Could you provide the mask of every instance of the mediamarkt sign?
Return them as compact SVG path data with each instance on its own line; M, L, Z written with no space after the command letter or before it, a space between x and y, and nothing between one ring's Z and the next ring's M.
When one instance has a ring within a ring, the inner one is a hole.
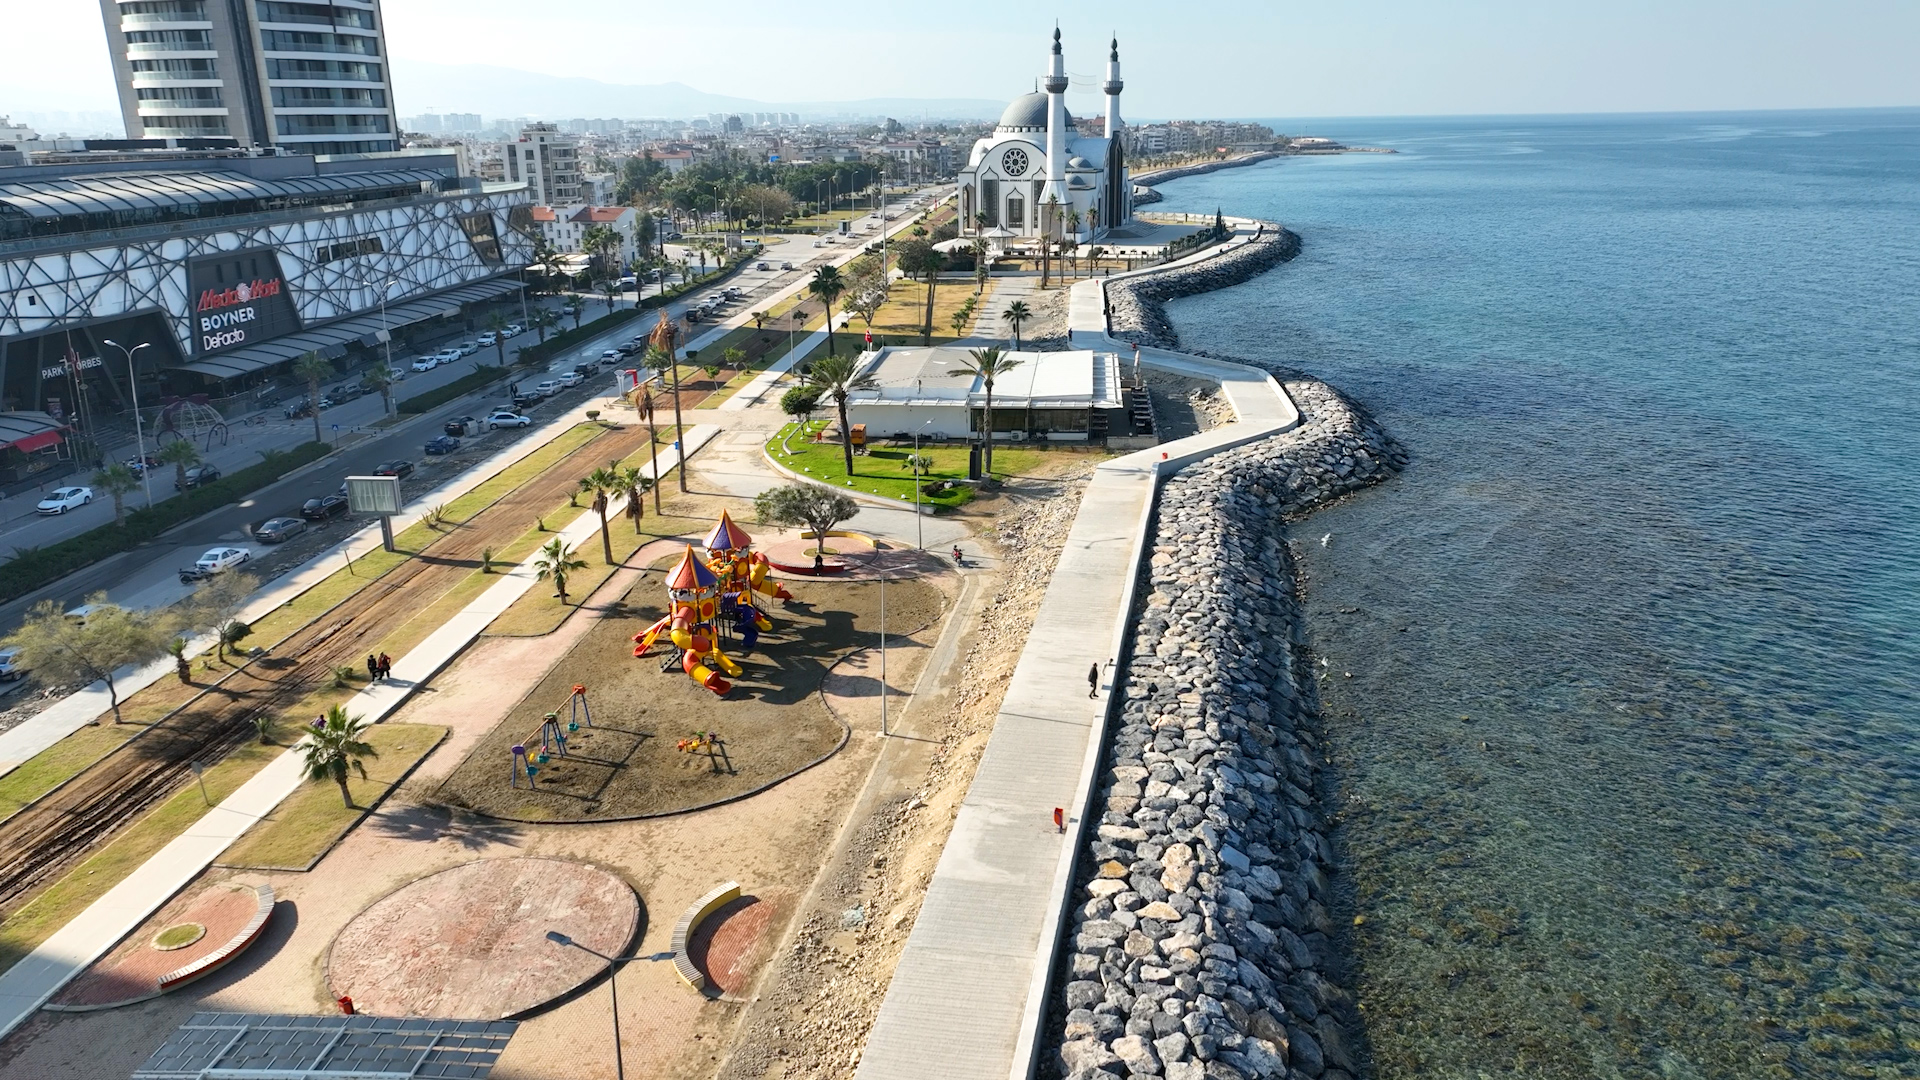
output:
M255 344L302 328L290 299L275 252L269 249L248 249L194 260L189 263L190 286L197 297L194 312L194 355L207 356L248 344Z

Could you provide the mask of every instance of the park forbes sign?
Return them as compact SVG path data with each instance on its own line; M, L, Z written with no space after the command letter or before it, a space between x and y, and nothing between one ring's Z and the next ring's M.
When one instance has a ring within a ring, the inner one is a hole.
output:
M226 352L245 345L256 344L302 328L276 253L269 249L244 249L190 260L188 269L192 314L194 355L203 357Z

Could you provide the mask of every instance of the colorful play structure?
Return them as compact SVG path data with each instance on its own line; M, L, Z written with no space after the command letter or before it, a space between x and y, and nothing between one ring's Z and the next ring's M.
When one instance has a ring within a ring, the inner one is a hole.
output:
M723 627L738 635L740 655L751 652L762 633L772 628L772 620L754 602L755 593L783 601L793 596L770 576L771 564L751 548L752 538L724 512L703 543L709 553L703 561L689 543L682 558L665 578L669 596L669 613L635 637L634 657L643 657L663 634L681 652L680 668L699 684L718 695L726 694L743 669L719 647Z
M511 761L510 784L516 788L524 776L530 788L537 787L536 779L541 769L554 757L567 757L569 736L578 733L583 725L588 728L593 727L584 684L574 684L565 707L570 717L564 722L558 719L558 710L544 714L535 737L513 744L510 748Z

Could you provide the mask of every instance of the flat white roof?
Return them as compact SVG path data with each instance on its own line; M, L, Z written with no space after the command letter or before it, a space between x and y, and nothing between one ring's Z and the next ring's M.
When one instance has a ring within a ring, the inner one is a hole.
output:
M1020 363L995 380L994 399L995 408L1121 408L1118 354L1083 350L1052 352L1021 351L1005 353ZM984 406L985 396L983 381L962 373L971 360L970 350L958 347L888 347L863 355L862 370L878 384L878 389L850 394L848 405Z

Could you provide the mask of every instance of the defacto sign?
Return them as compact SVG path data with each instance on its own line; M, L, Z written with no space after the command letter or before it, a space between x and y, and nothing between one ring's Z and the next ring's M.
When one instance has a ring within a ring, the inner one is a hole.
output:
M274 251L267 249L247 249L189 261L189 284L193 298L194 355L207 356L249 344L255 344L302 328Z

